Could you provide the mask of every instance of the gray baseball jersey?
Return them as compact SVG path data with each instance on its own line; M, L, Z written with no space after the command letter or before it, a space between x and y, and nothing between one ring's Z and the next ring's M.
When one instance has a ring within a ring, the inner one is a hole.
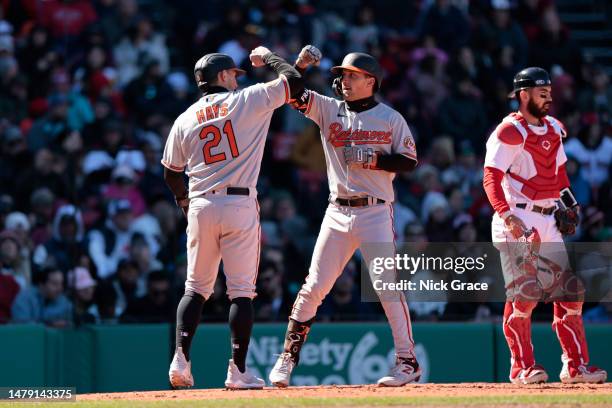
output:
M347 165L343 156L343 148L348 145L360 145L384 154L399 153L416 160L417 156L415 142L408 126L402 115L387 105L380 103L371 109L361 112L353 112L348 110L345 102L324 96L309 90L308 102L304 114L319 126L327 164L329 187L332 197L372 196L390 202L394 201L394 193L392 183L395 173L369 168L363 166Z
M231 186L249 187L254 190L257 182L267 134L273 111L289 100L289 87L285 77L281 76L277 80L263 84L257 84L237 91L218 93L203 96L176 119L168 137L161 162L164 166L174 171L185 171L189 178L189 197L193 198L209 191Z

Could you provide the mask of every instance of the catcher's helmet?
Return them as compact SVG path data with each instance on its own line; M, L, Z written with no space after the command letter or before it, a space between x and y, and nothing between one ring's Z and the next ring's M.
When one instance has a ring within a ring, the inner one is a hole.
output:
M346 55L343 60L341 65L332 67L331 71L335 74L341 75L343 70L349 70L363 73L371 76L375 78L376 82L374 86L374 92L380 87L383 75L382 69L376 59L372 56L368 54L359 52L354 52Z
M551 86L551 80L547 71L539 67L529 67L518 72L513 79L513 90L509 93L508 97L513 98L517 92L524 89L542 86Z
M211 81L212 81L216 78L218 73L224 70L232 69L236 71L236 77L245 74L245 71L236 67L235 63L229 55L218 53L211 53L204 56L197 61L194 68L194 74L197 85L202 91L205 91Z

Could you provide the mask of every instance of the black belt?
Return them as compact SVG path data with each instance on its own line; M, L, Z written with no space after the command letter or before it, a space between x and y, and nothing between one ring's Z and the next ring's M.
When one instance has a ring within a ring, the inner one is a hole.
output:
M241 187L227 187L225 190L227 195L238 195L249 196L250 192L249 188ZM216 192L220 192L220 190L211 190L210 193L215 194Z
M531 210L531 211L542 214L543 215L550 215L555 211L556 207L551 207L545 208L535 205L534 204ZM528 205L525 203L520 203L515 205L518 208L525 209Z
M369 205L369 197L358 197L360 198L346 199L340 198L336 198L335 203L341 206L356 207L363 207ZM374 198L374 204L383 204L386 202L382 199Z

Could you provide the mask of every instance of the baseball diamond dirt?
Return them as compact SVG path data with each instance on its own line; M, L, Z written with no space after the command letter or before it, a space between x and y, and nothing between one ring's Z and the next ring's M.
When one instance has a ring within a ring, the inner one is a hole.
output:
M344 386L292 387L283 389L273 388L266 388L262 390L251 390L233 391L221 389L198 389L167 391L156 391L77 395L77 403L91 404L95 401L97 406L135 406L134 402L139 401L162 406L189 403L190 406L259 407L340 406L399 406L403 405L416 406L456 407L471 406L533 406L544 407L569 406L573 407L612 406L612 384L594 384L564 385L557 383L551 383L539 385L519 386L511 384L480 383L430 384L413 384L402 387L379 387L372 385Z

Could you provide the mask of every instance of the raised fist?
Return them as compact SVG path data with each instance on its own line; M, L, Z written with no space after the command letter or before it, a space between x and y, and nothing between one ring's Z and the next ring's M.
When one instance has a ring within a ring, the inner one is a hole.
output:
M321 51L316 47L312 45L306 45L301 50L296 61L296 64L299 68L304 69L311 65L318 66L322 57Z
M265 65L264 58L266 55L271 53L271 51L267 48L263 46L259 46L251 51L249 58L253 67L261 67Z

